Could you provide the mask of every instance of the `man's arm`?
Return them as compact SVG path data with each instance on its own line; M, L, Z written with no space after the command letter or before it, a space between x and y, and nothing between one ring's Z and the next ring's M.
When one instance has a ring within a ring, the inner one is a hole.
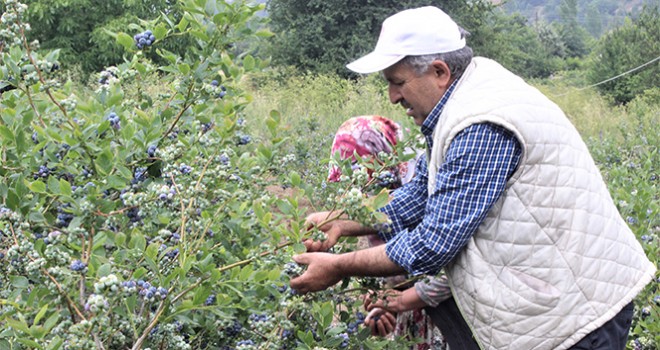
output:
M381 245L370 248L342 254L318 253L306 253L294 256L293 260L302 265L307 265L307 270L301 276L291 279L290 284L291 288L301 293L313 292L326 289L331 286L339 282L343 277L360 276L389 276L403 273L405 270L388 258L385 252L385 245Z
M456 136L449 147L444 161L438 169L435 192L429 195L423 220L416 228L400 232L386 243L386 251L389 258L412 274L435 274L456 256L476 231L493 205L505 190L507 181L517 168L521 153L521 145L513 133L498 125L489 123L471 125Z

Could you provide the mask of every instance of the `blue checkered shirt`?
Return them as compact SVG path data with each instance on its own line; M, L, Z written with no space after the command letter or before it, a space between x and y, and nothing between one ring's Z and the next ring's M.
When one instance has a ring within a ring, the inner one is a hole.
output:
M437 184L434 192L429 195L427 186L428 176L427 160L423 156L417 163L414 180L394 191L392 201L380 210L388 215L392 223L379 233L386 242L386 252L389 258L412 274L436 274L456 256L476 231L490 209L504 191L506 183L518 165L521 154L521 147L518 140L511 132L495 124L483 123L470 126L458 133L447 150L446 157L437 172ZM453 83L420 127L427 141L427 147L432 148L432 134L446 102L453 91Z

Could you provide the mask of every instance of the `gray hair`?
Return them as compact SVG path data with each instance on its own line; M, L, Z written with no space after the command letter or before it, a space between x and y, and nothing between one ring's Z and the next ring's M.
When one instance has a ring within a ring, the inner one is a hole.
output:
M414 56L407 56L397 63L407 65L413 69L417 75L421 75L425 73L434 60L439 60L445 62L449 68L452 79L456 80L460 78L467 68L473 57L473 50L468 45L458 50L448 52ZM471 34L459 26L462 37L465 38Z

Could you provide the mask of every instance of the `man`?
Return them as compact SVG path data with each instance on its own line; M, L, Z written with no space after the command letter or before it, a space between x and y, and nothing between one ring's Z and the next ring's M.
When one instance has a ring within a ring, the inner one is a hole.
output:
M394 192L392 201L384 209L392 224L378 232L387 244L340 255L317 252L335 244L338 238L377 232L355 222L339 219L321 228L329 235L326 242L305 242L309 252L293 258L308 267L304 274L291 280L291 287L303 293L322 290L349 276L384 276L404 272L434 275L444 266L453 295L435 314L434 320L447 337L451 349L624 349L632 316L632 300L653 277L657 268L647 259L640 244L622 219L584 142L560 109L544 95L492 60L473 56L460 28L440 8L426 7L399 12L384 21L375 51L347 66L360 74L381 71L389 84L390 102L403 105L427 138L427 160L419 164L414 181ZM457 328L455 337L470 333L475 339L453 339L444 329ZM329 213L312 214L309 221L317 223ZM447 322L459 322L451 328Z

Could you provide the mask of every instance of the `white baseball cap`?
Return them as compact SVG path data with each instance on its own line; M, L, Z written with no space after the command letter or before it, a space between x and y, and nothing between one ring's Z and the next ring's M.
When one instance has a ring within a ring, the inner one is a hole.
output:
M455 51L464 47L466 43L462 36L458 26L447 14L437 7L428 6L401 11L389 17L383 22L379 38L374 51L345 66L356 73L371 73L384 70L409 55L422 55Z

